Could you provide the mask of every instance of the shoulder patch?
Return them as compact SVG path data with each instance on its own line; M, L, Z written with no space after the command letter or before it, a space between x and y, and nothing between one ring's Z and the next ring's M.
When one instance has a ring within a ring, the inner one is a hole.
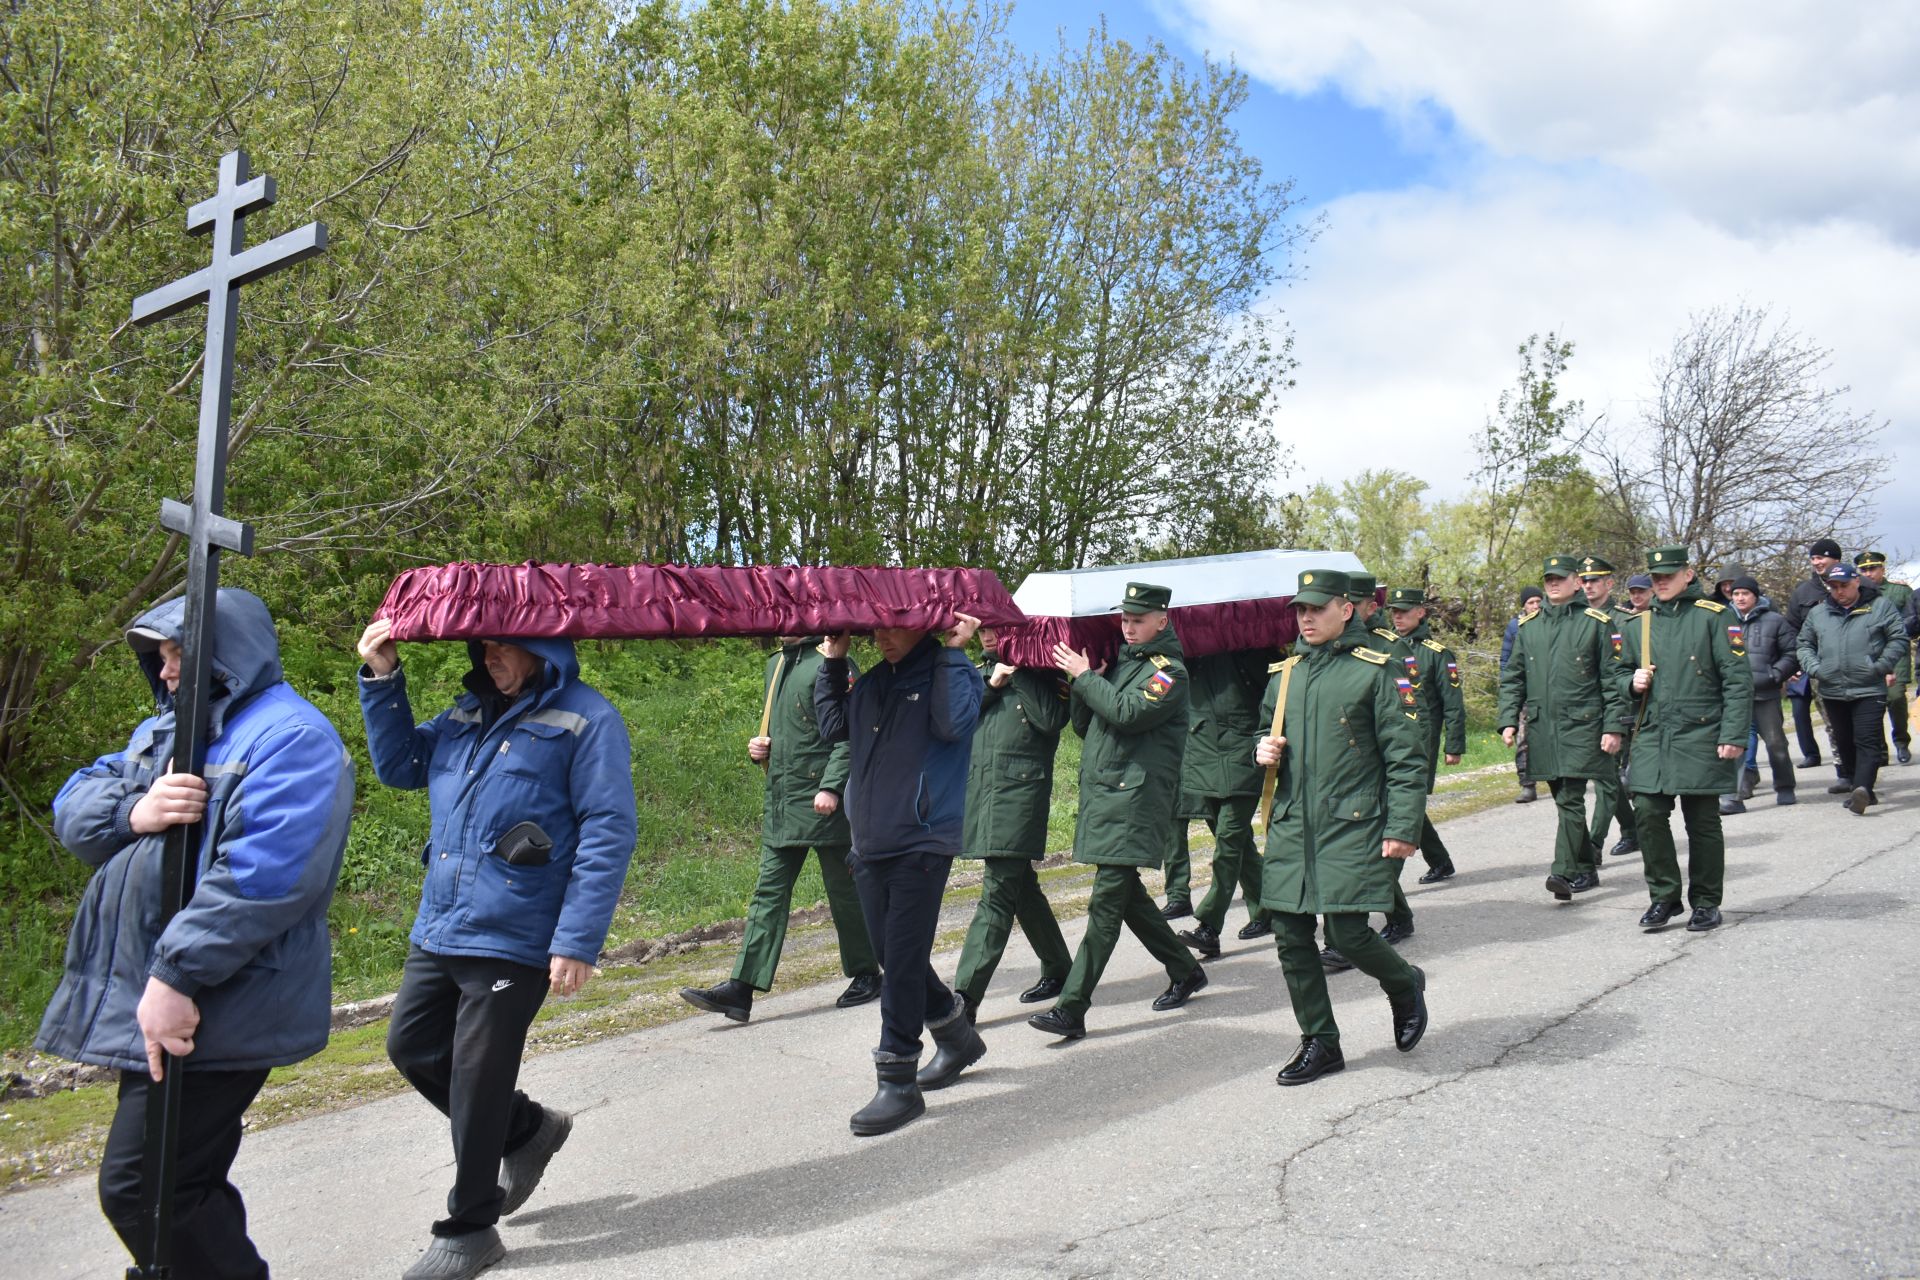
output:
M1588 607L1584 610L1588 616L1611 625L1613 621L1612 617L1608 613L1594 608Z
M1422 640L1422 645L1432 651L1438 653L1445 652L1446 646L1429 637Z
M1706 609L1716 613L1725 611L1726 606L1719 602L1702 598L1694 601L1695 607Z
M1352 656L1376 665L1386 665L1390 656L1363 646L1357 647L1350 651Z
M1283 670L1287 663L1286 659L1269 664L1267 670L1269 674L1275 674Z
M1151 663L1157 668L1164 669L1171 665L1171 661L1165 655L1159 654L1149 655Z
M1523 626L1540 615L1537 613L1527 613L1519 616L1518 621L1518 625Z

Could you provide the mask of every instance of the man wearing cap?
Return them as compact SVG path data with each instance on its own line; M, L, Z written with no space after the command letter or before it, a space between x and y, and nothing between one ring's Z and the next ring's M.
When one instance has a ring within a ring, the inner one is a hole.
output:
M1795 775L1786 740L1780 692L1786 679L1799 669L1795 637L1782 616L1771 609L1756 579L1749 576L1734 580L1730 596L1741 626L1753 684L1752 733L1765 743L1778 806L1795 804ZM1747 756L1747 772L1734 799L1741 811L1757 779L1757 757ZM1723 798L1723 812L1728 808Z
M1509 620L1504 632L1500 660L1500 669L1504 673L1511 656L1521 621L1538 612L1544 595L1540 587L1530 585L1523 588L1519 594L1520 612ZM1523 712L1516 734L1514 744L1516 774L1520 789L1514 803L1529 803L1537 800L1537 783L1529 768L1528 742L1526 717Z
M1438 764L1444 750L1445 764L1458 764L1465 753L1466 719L1460 665L1454 651L1431 636L1424 587L1392 588L1388 606L1403 648L1396 658L1418 695L1427 769L1427 793L1430 797L1436 785ZM1437 883L1454 876L1456 868L1430 817L1423 814L1420 847L1428 869L1418 880L1423 884Z
M1888 692L1895 680L1900 654L1908 647L1904 623L1888 601L1863 581L1854 565L1839 561L1828 569L1829 601L1810 611L1798 637L1798 662L1821 698L1841 779L1828 792L1845 796L1844 803L1858 816L1876 802L1877 772L1886 762L1886 740L1881 724Z
M1912 760L1906 691L1912 684L1911 642L1902 645L1894 683L1887 691L1887 713L1891 725L1895 757L1901 765L1909 764ZM1886 556L1879 551L1863 551L1854 558L1864 586L1876 589L1904 620L1911 606L1913 591L1907 584L1887 581Z
M1301 1038L1299 1049L1277 1074L1279 1085L1302 1085L1345 1066L1324 971L1315 947L1316 915L1324 918L1330 943L1379 984L1388 996L1396 1048L1412 1050L1426 1031L1425 977L1368 927L1368 913L1390 909L1396 866L1414 852L1424 812L1428 769L1419 721L1419 696L1388 655L1365 644L1369 637L1347 595L1347 575L1334 569L1302 572L1293 602L1301 637L1295 656L1275 665L1264 702L1262 735L1254 746L1255 760L1271 771L1274 787L1265 848L1262 901L1274 920L1276 944Z
M1647 558L1657 601L1627 628L1617 683L1633 700L1636 735L1628 784L1634 799L1651 904L1638 923L1648 931L1660 929L1681 912L1682 884L1670 816L1679 803L1690 846L1686 893L1693 910L1687 929L1698 932L1718 927L1724 886L1725 848L1717 797L1735 789L1751 717L1752 678L1744 645L1744 629L1731 608L1702 594L1683 545L1652 548Z
M1053 1008L1028 1019L1032 1027L1070 1040L1084 1037L1086 1011L1124 923L1167 970L1170 986L1151 1003L1157 1012L1178 1008L1207 984L1206 974L1169 925L1139 879L1141 867L1158 867L1170 845L1187 725L1188 676L1168 614L1171 591L1162 585L1128 583L1119 609L1122 644L1112 664L1095 670L1086 654L1062 644L1055 646L1054 662L1070 681L1072 726L1083 739L1074 861L1096 868L1085 930L1060 998Z
M1628 767L1628 746L1624 744L1616 760L1617 770L1595 781L1595 807L1590 834L1597 848L1604 848L1609 827L1617 819L1621 837L1610 851L1615 857L1638 853L1640 845L1631 805L1626 798L1622 777ZM1589 607L1606 614L1611 621L1612 633L1619 632L1633 612L1613 599L1615 567L1598 555L1588 555L1581 559L1580 580Z
M1627 580L1627 610L1631 613L1639 613L1649 607L1653 599L1652 580L1650 576L1645 574L1635 574Z
M1842 552L1838 542L1829 537L1810 542L1808 552L1811 576L1796 585L1783 612L1789 626L1797 637L1809 613L1827 602L1826 572L1841 560ZM1803 675L1787 685L1788 698L1791 702L1798 744L1802 754L1798 767L1805 769L1817 767L1821 762L1821 754L1812 724L1810 683Z
M1614 757L1621 751L1626 721L1622 691L1613 677L1618 659L1611 616L1587 606L1577 577L1579 562L1571 555L1555 555L1543 561L1545 601L1537 614L1521 620L1512 657L1500 676L1499 719L1503 740L1512 745L1523 713L1529 726L1532 773L1547 781L1559 813L1553 866L1545 887L1560 902L1598 886L1599 847L1589 831L1585 809L1586 782L1618 775Z

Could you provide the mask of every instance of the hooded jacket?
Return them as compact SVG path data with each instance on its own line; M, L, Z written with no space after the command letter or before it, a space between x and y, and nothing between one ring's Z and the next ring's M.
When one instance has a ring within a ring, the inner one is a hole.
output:
M1904 625L1894 607L1871 586L1864 585L1854 606L1842 607L1831 598L1809 612L1798 636L1798 664L1813 680L1821 698L1841 700L1884 697L1888 694L1887 675L1895 673L1907 641Z
M351 821L354 774L343 743L327 719L283 681L272 617L257 596L228 587L217 594L210 663L217 694L211 705L205 770L209 799L200 830L195 892L164 930L158 930L165 833L136 834L129 823L132 810L174 758L175 710L156 651L138 654L155 696L156 712L138 726L124 749L72 774L54 801L54 833L69 850L95 868L70 932L63 976L35 1037L38 1048L69 1059L130 1071L145 1071L148 1059L134 1013L150 975L193 999L201 1013L193 1052L182 1061L186 1070L254 1070L298 1062L324 1048L330 1027L331 967L327 916ZM143 614L133 630L181 643L185 601L176 599Z
M430 835L422 856L426 872L411 942L434 954L496 957L544 970L554 955L594 963L605 941L635 844L637 826L628 731L618 711L598 692L582 682L572 640L553 638L512 639L542 661L528 688L490 718L487 704L503 701L485 668L480 643L468 643L474 669L465 678L468 689L446 712L415 726L402 667L382 678L360 669L361 704L375 773L387 786L429 791ZM497 848L502 835L529 820L537 825L553 845L545 865L511 865Z
M1755 698L1770 694L1777 699L1780 688L1798 669L1794 633L1782 616L1772 610L1767 598L1761 597L1752 611L1740 617L1740 623L1744 629L1744 645L1751 669Z

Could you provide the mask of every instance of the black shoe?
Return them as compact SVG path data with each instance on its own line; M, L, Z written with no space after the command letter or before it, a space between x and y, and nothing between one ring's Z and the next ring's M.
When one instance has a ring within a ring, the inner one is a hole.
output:
M1597 866L1594 870L1578 874L1566 882L1572 893L1577 894L1599 887L1600 883Z
M1537 784L1522 784L1519 793L1516 797L1514 803L1521 804L1534 802L1538 800Z
M1719 927L1723 921L1718 907L1698 907L1693 910L1692 915L1686 927L1688 931L1703 932Z
M422 1256L403 1273L402 1280L469 1280L505 1257L507 1251L496 1227L489 1226L481 1230L450 1236L435 1236Z
M1821 763L1821 758L1817 755L1813 755L1801 759L1798 763L1797 767L1801 769L1809 769L1818 767Z
M722 1014L730 1020L742 1023L749 1021L755 990L748 984L738 979L730 979L709 988L682 988L679 993L683 1000L701 1010Z
M1784 789L1776 792L1776 805L1781 806L1790 806L1797 803L1794 789Z
M1236 935L1240 940L1254 940L1262 937L1271 936L1272 932L1271 922L1263 918L1251 920L1238 931Z
M1299 1050L1277 1073L1276 1083L1283 1086L1302 1085L1325 1075L1343 1070L1345 1065L1343 1056L1337 1045L1316 1037L1302 1037Z
M1354 968L1354 964L1335 948L1329 946L1322 949L1320 953L1320 959L1324 969L1329 973L1343 972Z
M1402 1052L1410 1052L1419 1042L1428 1027L1428 1012L1424 996L1425 977L1423 969L1412 965L1417 984L1414 990L1389 997L1392 1014L1396 1047Z
M1654 931L1665 927L1671 920L1680 915L1684 908L1677 902L1652 904L1639 920L1639 926L1648 931Z
M850 1118L850 1129L855 1136L875 1136L893 1131L920 1117L925 1111L925 1102L916 1080L917 1059L876 1062L877 1090L873 1098Z
M836 1001L836 1007L847 1008L865 1004L880 997L882 989L882 978L879 973L856 975Z
M1397 947L1404 939L1413 936L1416 927L1410 922L1401 923L1389 921L1380 931L1379 936L1381 940L1391 946Z
M1910 748L1907 744L1898 744L1895 749L1895 757L1898 764L1903 765L1912 764L1912 754Z
M917 1072L915 1082L921 1090L936 1090L952 1084L964 1070L985 1055L986 1047L971 1019L965 1016L966 1007L963 999L960 1010L952 1011L945 1021L939 1024L928 1023L927 1030L936 1047L935 1054L926 1067Z
M569 1114L542 1106L542 1120L532 1137L519 1148L503 1155L500 1183L504 1197L500 1212L502 1216L510 1215L522 1207L539 1183L550 1160L566 1142L572 1127L572 1118Z
M1171 920L1188 917L1194 913L1190 900L1186 899L1170 899L1163 907L1161 911L1163 918Z
M1746 806L1742 800L1731 797L1724 796L1719 799L1719 813L1723 816L1730 816L1746 812Z
M1084 1016L1067 1014L1057 1007L1029 1017L1028 1024L1038 1030L1069 1040L1077 1040L1085 1036Z
M1546 878L1545 887L1558 901L1570 901L1574 892L1571 880L1554 872Z
M1857 815L1864 815L1873 800L1872 795L1866 787L1854 787L1851 792L1846 803L1848 808Z
M1429 884L1441 882L1453 877L1457 873L1454 865L1449 861L1433 867L1428 870L1417 879L1419 884Z
M1220 941L1218 933L1202 923L1192 929L1179 931L1177 935L1186 945L1196 951L1204 958L1214 958L1220 954Z
M1743 801L1752 798L1760 780L1760 773L1756 770L1743 770L1741 781L1738 791L1738 798Z
M1018 997L1019 1002L1028 1004L1039 1003L1057 998L1064 985L1064 979L1043 976L1031 987L1021 992Z
M1850 781L1841 780L1829 785L1826 790L1829 795L1849 795L1855 789Z
M1624 837L1613 846L1610 851L1611 855L1617 857L1634 855L1640 853L1640 845L1637 839L1630 837Z
M1167 1011L1181 1007L1191 996L1208 986L1208 978L1203 968L1197 964L1186 977L1172 981L1166 990L1152 1001L1151 1008L1155 1011Z

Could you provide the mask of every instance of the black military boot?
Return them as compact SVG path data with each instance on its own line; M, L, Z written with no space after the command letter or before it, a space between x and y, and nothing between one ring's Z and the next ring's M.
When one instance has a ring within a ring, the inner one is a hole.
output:
M1200 954L1203 959L1217 957L1220 953L1220 939L1217 932L1203 923L1199 923L1194 929L1178 931L1177 936L1186 945Z
M1425 978L1424 971L1417 966L1411 966L1417 982L1414 990L1389 996L1394 1028L1396 1048L1402 1052L1410 1052L1419 1042L1428 1027L1428 1012L1424 996Z
M1272 929L1270 921L1264 918L1256 918L1251 920L1238 931L1236 936L1242 940L1253 940L1271 935Z
M916 1080L917 1058L883 1054L876 1050L875 1058L878 1087L873 1099L850 1118L850 1129L855 1136L873 1136L887 1133L904 1126L925 1113L925 1102Z
M970 1017L965 1016L966 1008L964 1000L956 996L954 1007L940 1022L928 1022L927 1029L936 1046L935 1054L926 1067L917 1072L916 1083L923 1090L941 1089L954 1082L965 1068L984 1056L986 1048Z
M882 990L882 979L879 973L855 975L851 980L848 986L836 1000L836 1008L848 1008L862 1005L880 997Z
M1055 999L1064 987L1064 978L1042 976L1032 987L1021 992L1018 997L1019 1002L1030 1004Z
M1324 1075L1344 1070L1344 1058L1336 1040L1310 1036L1303 1036L1297 1053L1278 1072L1276 1083L1285 1086L1302 1085Z
M746 982L736 979L730 979L709 988L683 988L679 993L683 1000L701 1010L722 1014L730 1020L743 1023L749 1021L755 990Z
M1520 791L1514 802L1519 803L1531 803L1538 800L1537 783L1522 783L1520 787Z

